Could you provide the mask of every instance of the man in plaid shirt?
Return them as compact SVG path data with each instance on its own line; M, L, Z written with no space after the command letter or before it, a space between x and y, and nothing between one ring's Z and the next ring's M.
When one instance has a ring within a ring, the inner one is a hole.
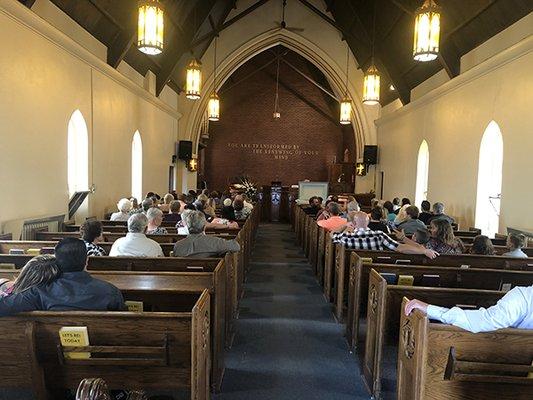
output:
M347 249L362 250L376 250L380 251L389 250L407 254L423 254L432 259L439 255L435 251L426 248L410 240L404 239L405 243L399 243L391 238L382 231L373 231L368 228L369 218L366 213L360 211L353 214L353 219L354 229L346 225L332 232L333 243L343 244Z

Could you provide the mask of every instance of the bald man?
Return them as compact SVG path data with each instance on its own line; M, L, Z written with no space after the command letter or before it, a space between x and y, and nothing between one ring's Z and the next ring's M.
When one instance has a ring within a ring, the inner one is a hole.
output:
M342 226L332 232L333 243L338 243L344 245L347 249L362 250L375 250L380 251L389 250L407 254L422 254L432 259L438 256L438 253L430 249L424 247L409 239L406 238L402 231L397 233L405 243L399 243L391 238L382 231L373 231L368 228L369 221L369 217L365 212L358 211L353 214L352 219L353 228L347 225Z

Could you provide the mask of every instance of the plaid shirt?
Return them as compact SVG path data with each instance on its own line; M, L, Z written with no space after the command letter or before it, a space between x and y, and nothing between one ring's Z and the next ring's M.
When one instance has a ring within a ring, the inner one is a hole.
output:
M332 234L333 243L341 244L348 249L361 250L375 250L382 251L386 249L394 251L399 245L399 243L390 238L388 235L381 231L373 231L367 228L365 229L360 228L352 232L338 232Z

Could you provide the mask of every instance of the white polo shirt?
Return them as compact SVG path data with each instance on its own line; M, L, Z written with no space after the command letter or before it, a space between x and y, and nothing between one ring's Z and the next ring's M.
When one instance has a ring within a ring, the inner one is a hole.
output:
M144 257L163 257L164 255L161 246L155 241L146 237L146 235L142 233L127 233L126 236L118 239L114 242L110 251L110 256L121 256Z

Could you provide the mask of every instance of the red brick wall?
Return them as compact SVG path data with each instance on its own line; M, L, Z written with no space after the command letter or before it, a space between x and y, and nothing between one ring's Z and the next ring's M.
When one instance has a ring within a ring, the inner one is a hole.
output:
M221 121L210 123L210 138L204 153L204 162L205 179L211 189L223 189L238 176L247 176L260 185L267 184L274 180L280 180L284 185L297 184L299 180L327 181L328 166L336 158L342 160L344 149L349 147L352 161L354 157L353 129L342 127L338 122L338 104L329 105L322 91L284 64L280 63L280 81L299 93L292 92L280 84L279 91L280 120L273 119L275 88L276 62L240 83L241 79L273 58L273 53L266 52L255 57L235 72L220 91L221 103ZM315 69L295 53L288 53L287 59L310 75ZM303 97L334 119L330 120L298 97Z

